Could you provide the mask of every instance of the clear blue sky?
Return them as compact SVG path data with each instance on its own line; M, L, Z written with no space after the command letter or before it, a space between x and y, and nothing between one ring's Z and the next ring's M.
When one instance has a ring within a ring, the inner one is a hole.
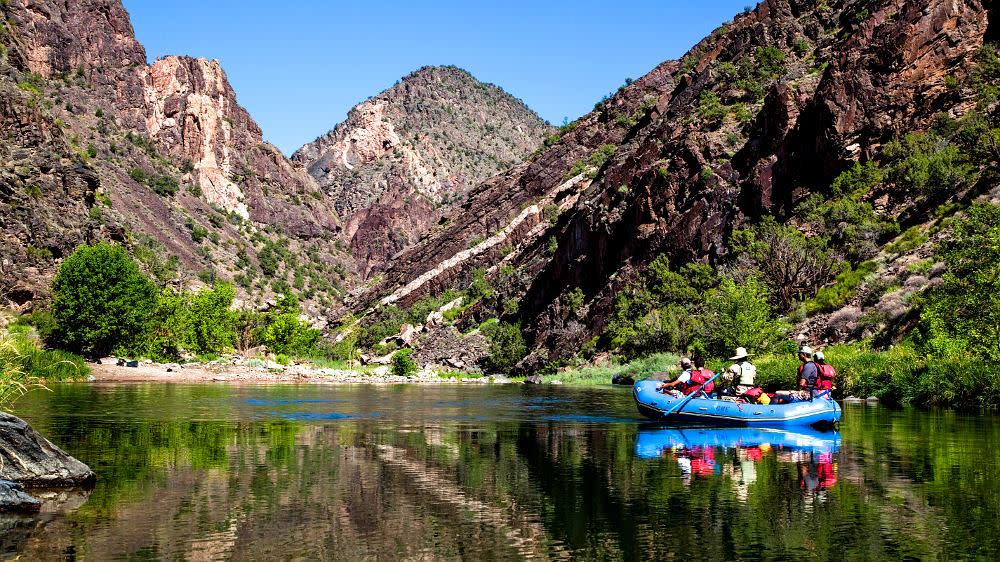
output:
M266 138L288 154L341 122L352 106L392 85L398 79L423 65L456 65L524 100L533 109L555 125L588 112L601 97L617 88L628 77L637 78L664 60L678 57L719 24L730 19L753 0L524 1L284 0L124 0L139 40L145 45L150 60L173 53L219 59L236 91L239 101L261 125Z

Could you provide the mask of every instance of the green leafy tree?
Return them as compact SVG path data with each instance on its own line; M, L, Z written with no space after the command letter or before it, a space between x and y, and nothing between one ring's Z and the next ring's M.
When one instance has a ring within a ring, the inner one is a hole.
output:
M501 373L510 373L516 365L527 354L527 346L519 325L501 322L488 327L486 334L489 342L488 355L484 361L486 368L491 371Z
M700 314L706 292L717 285L718 277L712 267L704 264L686 264L678 270L672 269L666 255L660 255L650 263L643 279L618 294L612 316L605 337L609 346L630 356L634 356L670 350L686 350L700 334L702 321Z
M283 313L274 317L259 330L256 338L259 343L265 345L270 352L292 355L299 355L309 352L319 340L320 332L299 319L297 313Z
M988 203L977 203L970 207L965 217L955 221L950 229L951 238L936 249L937 257L943 261L947 268L942 284L929 293L921 314L921 331L922 341L928 351L937 356L948 357L967 352L975 352L996 361L1000 360L1000 206Z
M705 321L706 330L705 337L710 352L721 355L740 346L760 352L768 349L782 337L782 327L773 312L769 299L767 285L757 277L751 276L739 282L726 278L720 284L706 299Z
M418 366L412 357L413 349L406 348L396 352L392 357L391 366L391 371L394 376L410 376L418 371Z
M156 306L157 287L143 274L122 247L100 242L95 245L80 247L61 264L53 284L53 315L56 322L53 338L57 345L65 349L94 357L105 355L116 350L133 351L142 343L150 328L150 318Z
M218 352L232 347L235 339L235 315L231 309L235 296L235 288L229 283L218 283L211 289L203 289L191 296L189 306L191 319L187 341L190 350L196 353L205 353Z

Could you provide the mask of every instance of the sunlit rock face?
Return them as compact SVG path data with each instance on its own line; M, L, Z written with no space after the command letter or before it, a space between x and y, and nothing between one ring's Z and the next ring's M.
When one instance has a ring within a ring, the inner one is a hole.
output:
M177 259L163 283L198 286L205 279L236 280L243 276L241 301L251 304L272 298L274 282L293 284L293 269L312 279L315 297L305 300L316 316L337 313L354 268L350 256L333 246L342 226L336 212L311 176L262 139L261 129L241 106L218 61L170 56L146 65L146 52L134 37L128 15L118 0L57 1L53 0L11 0L0 5L5 24L0 32L6 55L0 62L0 158L3 187L0 191L0 237L5 241L0 251L0 301L26 311L43 300L59 260L81 243L113 239L131 247L150 272L162 271L167 260ZM265 281L260 281L258 253L271 242L288 248L290 257Z
M293 155L294 161L304 164L333 202L345 222L345 233L362 273L367 274L384 266L395 253L419 240L447 210L464 201L467 192L483 180L518 163L539 146L552 129L521 102L495 86L481 83L462 69L451 67L425 67L403 78L398 84L352 108L346 120Z

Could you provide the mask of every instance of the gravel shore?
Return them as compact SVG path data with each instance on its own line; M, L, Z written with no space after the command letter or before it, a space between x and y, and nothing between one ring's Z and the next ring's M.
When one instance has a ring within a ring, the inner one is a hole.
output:
M205 363L176 364L140 363L135 367L119 366L112 357L89 365L91 372L91 382L102 383L164 382L185 383L297 384L400 384L404 383L435 384L467 383L472 384L497 383L512 383L509 379L499 376L485 376L459 379L442 377L432 371L423 371L410 376L403 377L390 374L386 366L368 370L350 370L321 368L307 364L281 366L270 362L235 362L222 360Z

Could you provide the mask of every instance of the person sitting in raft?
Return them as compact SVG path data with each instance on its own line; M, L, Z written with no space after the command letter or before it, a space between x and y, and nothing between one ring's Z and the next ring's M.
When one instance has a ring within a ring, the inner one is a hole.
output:
M816 382L818 375L818 370L816 365L813 361L813 350L807 345L802 345L798 351L798 358L801 364L798 368L798 390L794 391L777 391L776 396L778 403L784 403L811 400L816 386Z
M689 394L700 387L700 391L710 395L714 390L715 382L709 382L714 376L714 372L705 368L705 360L703 356L699 354L694 356L693 361L694 367L691 371L690 380L684 394Z
M821 351L816 351L813 356L817 371L816 392L824 394L824 397L831 398L832 390L836 373L834 367L826 362L824 353Z
M798 387L800 391L807 391L810 395L816 388L818 373L818 369L813 359L813 350L807 345L803 345L799 350L798 357L801 363L798 369Z
M743 347L738 347L734 356L729 359L737 362L730 366L729 370L735 383L735 394L739 396L756 387L755 386L756 367L749 362L747 349Z
M680 375L672 381L661 384L657 389L660 392L665 393L672 390L677 390L684 391L688 386L691 380L692 364L689 358L684 357L680 359L678 366L682 369Z

